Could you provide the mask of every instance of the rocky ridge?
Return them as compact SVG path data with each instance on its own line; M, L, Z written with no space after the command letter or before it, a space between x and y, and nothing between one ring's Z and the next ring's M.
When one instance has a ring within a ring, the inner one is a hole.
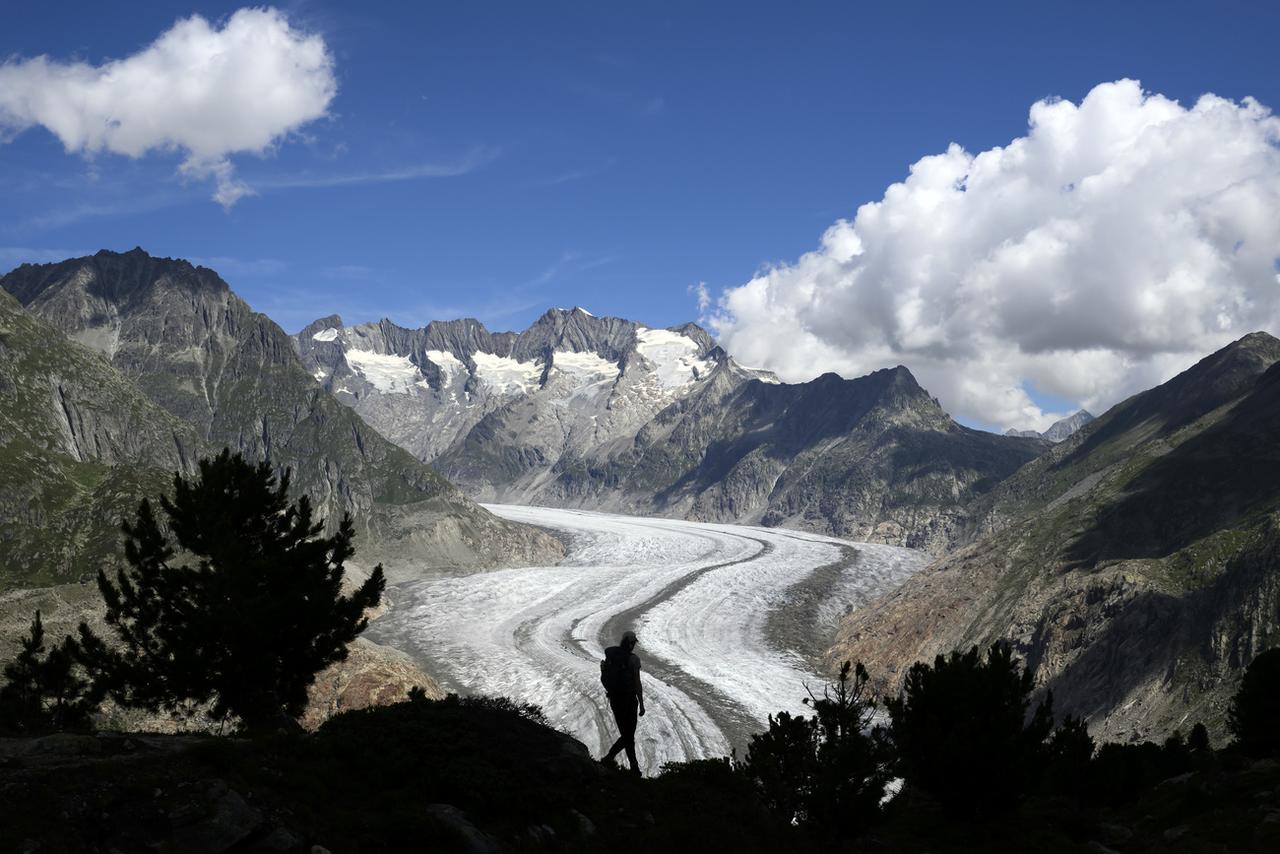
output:
M293 337L300 355L316 379L390 439L431 464L478 499L587 508L715 521L791 525L842 536L942 550L950 540L964 501L987 490L1046 447L1042 442L980 433L957 425L902 367L849 381L830 374L801 385L783 384L770 373L740 366L693 323L659 330L618 318L599 318L577 308L549 310L523 333L492 333L473 319L437 322L413 331L387 321L346 327L338 316L322 317Z
M1064 441L1096 418L1086 410L1082 410L1057 421L1044 431L1009 429L1004 435L1028 438L1042 438L1055 443Z
M174 471L189 471L208 446L194 428L157 406L120 372L86 348L63 337L56 329L23 309L12 297L0 290L0 519L0 590L15 586L44 584L90 576L115 556L120 519L144 496L167 488Z
M1257 332L1217 352L1169 382L1122 402L998 486L970 507L966 547L939 560L881 601L846 618L828 658L832 664L847 658L862 660L890 691L897 688L911 663L954 649L1006 639L1034 671L1038 684L1053 691L1058 710L1086 716L1095 732L1112 741L1163 736L1201 720L1223 738L1227 702L1245 666L1258 653L1280 641L1280 451L1280 340Z

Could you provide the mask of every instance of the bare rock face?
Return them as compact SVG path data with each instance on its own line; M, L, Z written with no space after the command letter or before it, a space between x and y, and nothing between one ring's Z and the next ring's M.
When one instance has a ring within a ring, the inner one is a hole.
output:
M961 507L1047 447L1046 442L988 435L956 425L902 367L850 381L831 374L801 385L782 384L770 373L741 367L693 323L661 330L618 318L597 318L581 309L553 309L521 333L491 333L473 319L439 322L411 331L387 321L348 327L335 315L315 321L294 338L300 356L318 381L394 442L430 463L477 499L610 510L703 520L788 525L849 537L942 550L960 527Z
M130 380L87 349L63 337L58 330L23 309L12 297L0 290L0 590L21 584L36 585L72 580L118 560L119 521L126 508L132 509L143 495L165 488L174 470L189 471L205 446L197 431L149 400Z
M420 688L428 699L441 699L446 695L437 683L417 666L409 656L399 651L359 637L348 649L348 658L331 666L318 674L309 694L309 706L300 721L305 729L313 732L332 716L348 711L405 701L410 689Z
M1123 402L1006 481L969 509L969 546L937 561L890 595L846 618L828 658L832 666L845 659L862 660L886 690L897 691L912 662L1001 639L1010 642L1044 688L1053 690L1056 711L1084 715L1094 731L1111 740L1159 738L1203 721L1217 739L1225 738L1225 713L1243 670L1255 656L1280 640L1280 340L1256 333L1238 341L1165 384Z

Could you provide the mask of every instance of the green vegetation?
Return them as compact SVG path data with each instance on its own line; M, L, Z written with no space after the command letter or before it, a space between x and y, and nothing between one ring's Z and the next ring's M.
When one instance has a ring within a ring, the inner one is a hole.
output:
M353 554L351 519L344 517L334 535L323 537L324 523L314 523L308 498L290 503L288 473L277 482L268 463L253 465L225 450L215 458L201 461L196 478L173 477L174 498L159 497L167 522L162 530L146 498L139 505L136 521L124 525L127 568L117 571L114 584L103 571L97 578L117 644L109 644L81 624L78 655L100 688L124 706L181 713L211 703L214 718L234 715L248 730L268 730L301 716L316 672L346 657L346 645L367 626L366 610L378 604L385 582L380 565L350 597L341 594L345 560Z
M22 639L20 652L4 669L5 684L0 687L0 733L26 734L55 730L84 729L88 727L89 714L95 704L87 682L80 677L75 659L76 649L74 641L69 637L46 653L41 615L37 610L28 636Z

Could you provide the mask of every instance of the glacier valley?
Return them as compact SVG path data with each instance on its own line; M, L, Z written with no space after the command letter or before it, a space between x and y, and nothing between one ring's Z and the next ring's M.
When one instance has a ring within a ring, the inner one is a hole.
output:
M647 712L636 733L643 770L654 773L662 763L741 753L751 733L765 728L767 715L782 710L801 713L807 685L817 691L823 683L816 664L844 612L896 586L927 563L923 552L886 545L857 543L806 532L514 505L485 505L496 516L553 530L568 541L569 557L558 566L536 566L404 581L388 590L391 611L369 627L370 637L414 655L450 690L506 696L541 706L552 724L581 740L599 756L616 735L598 673L603 650L628 628L639 634Z

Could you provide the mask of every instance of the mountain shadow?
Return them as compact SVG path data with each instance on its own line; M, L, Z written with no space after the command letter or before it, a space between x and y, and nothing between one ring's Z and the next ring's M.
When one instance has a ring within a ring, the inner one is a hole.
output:
M1280 505L1280 362L1256 379L1251 390L1207 428L1156 459L1128 483L1121 497L1098 510L1092 525L1070 544L1065 554L1071 562L1088 565L1110 560L1163 557L1224 528L1248 527L1262 515ZM1220 397L1223 392L1203 395L1205 405Z

